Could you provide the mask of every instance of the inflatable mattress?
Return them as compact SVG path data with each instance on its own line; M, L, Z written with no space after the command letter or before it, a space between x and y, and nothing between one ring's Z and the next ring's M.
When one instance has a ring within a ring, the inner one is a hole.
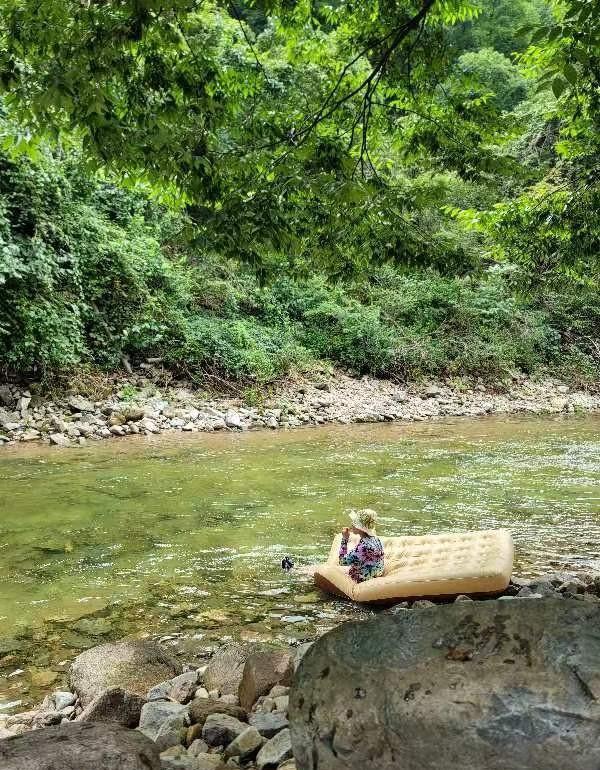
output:
M318 566L314 574L315 584L323 590L359 602L387 603L409 598L454 597L460 594L475 595L501 593L508 586L512 572L514 549L511 534L505 530L486 530L481 531L420 536L381 537L385 556L384 576L357 584L349 577L347 569L338 565L338 557L341 535L335 536L327 563ZM358 536L351 536L348 548L353 549L358 541Z

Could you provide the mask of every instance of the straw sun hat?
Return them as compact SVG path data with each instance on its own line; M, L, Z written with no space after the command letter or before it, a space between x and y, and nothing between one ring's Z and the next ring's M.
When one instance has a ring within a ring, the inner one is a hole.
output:
M376 534L377 512L371 509L365 509L361 510L352 510L349 515L354 526L370 536L375 536Z

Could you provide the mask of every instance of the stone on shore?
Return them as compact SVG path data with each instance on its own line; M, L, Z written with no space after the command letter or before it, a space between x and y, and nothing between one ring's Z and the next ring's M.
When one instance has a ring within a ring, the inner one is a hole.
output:
M202 739L210 746L227 746L248 728L247 724L233 717L223 713L214 713L207 717L202 730Z
M268 739L289 726L288 717L282 713L273 712L271 713L254 713L249 715L249 724L255 728L262 736Z
M574 600L545 598L534 601L461 602L397 615L382 615L371 621L344 624L318 640L301 663L292 689L290 712L291 733L298 770L395 770L401 765L403 770L566 770L594 770L600 766L600 606Z
M247 710L251 709L260 696L268 694L272 687L278 684L290 686L294 672L294 659L288 650L273 648L264 648L251 654L246 661L241 682L239 688L239 697L241 706Z
M86 722L92 722L115 723L130 728L138 727L141 712L146 700L140 696L117 687L106 690L98 695L88 704L77 718L77 721Z
M0 742L0 767L4 770L161 770L158 750L150 740L137 731L128 730L119 726L96 723L67 723L30 732Z
M70 409L74 412L94 412L95 408L93 403L91 401L80 396L75 395L70 397L67 402Z
M248 718L247 711L239 706L227 704L217 700L201 698L196 698L188 705L191 721L195 724L203 725L210 714L225 714L233 717L245 723Z
M252 650L252 645L236 644L230 644L218 650L211 659L204 674L203 681L205 687L208 691L217 690L223 695L230 694L237 695L242 678L245 663Z
M289 729L285 729L270 740L261 748L256 759L258 770L270 770L273 768L277 768L287 759L292 758L292 747Z
M103 644L89 649L77 656L71 664L70 673L70 680L84 707L104 691L113 687L117 687L144 698L151 686L160 681L172 678L180 673L181 667L179 663L155 643L137 640L124 640L119 642Z
M226 748L225 753L225 757L239 757L240 761L244 762L254 757L262 746L265 740L255 728L247 726Z
M188 715L187 708L181 704L168 701L153 701L145 704L141 710L138 730L158 744L162 750L181 743L185 738Z

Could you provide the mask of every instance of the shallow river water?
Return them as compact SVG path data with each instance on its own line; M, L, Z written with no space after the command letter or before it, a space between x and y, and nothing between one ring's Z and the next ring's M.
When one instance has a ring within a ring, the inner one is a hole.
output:
M284 575L278 563L288 553L299 566L323 560L334 533L345 523L345 508L370 506L380 513L380 532L389 535L498 527L510 528L516 541L516 573L535 574L550 571L600 569L600 415L571 417L459 419L423 423L325 427L286 432L209 435L178 435L113 441L70 450L31 447L0 450L0 710L20 710L63 679L67 661L80 650L125 634L171 636L168 642L210 652L211 646L226 638L299 640L312 638L344 619L369 612L315 593L309 577L296 571Z

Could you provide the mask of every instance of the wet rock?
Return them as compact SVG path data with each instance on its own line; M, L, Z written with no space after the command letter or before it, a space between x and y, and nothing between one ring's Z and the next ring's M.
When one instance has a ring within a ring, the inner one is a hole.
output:
M227 747L225 751L225 757L238 757L243 762L247 761L256 755L263 744L265 740L255 728L250 726L237 736Z
M0 767L4 770L160 770L159 754L154 744L141 734L115 725L67 723L38 730L0 742Z
M141 711L146 699L117 687L108 689L98 695L88 704L77 718L77 721L86 722L93 722L114 723L131 728L137 727L140 720Z
M108 634L112 631L112 625L109 619L105 618L96 618L92 619L84 618L74 624L74 628L81 633L92 636L102 636Z
M70 682L85 707L95 697L111 687L120 687L129 692L144 697L153 683L171 678L180 673L180 664L155 643L138 640L125 640L120 642L103 644L92 648L78 655L70 666Z
M276 734L289 726L288 718L285 714L276 712L270 713L257 713L250 714L248 720L250 725L256 729L261 735L268 739L272 738Z
M266 695L274 685L281 684L287 686L291 684L294 671L293 657L287 650L272 648L265 648L252 653L245 662L242 679L239 688L239 695L241 706L247 710L251 710L252 706L261 695Z
M95 410L94 404L90 401L80 396L75 395L70 397L67 402L70 409L74 412L94 412Z
M217 713L226 714L235 718L241 721L246 722L248 718L246 710L238 706L226 704L217 700L200 698L196 698L188 705L191 721L196 724L203 725L209 715Z
M457 596L455 600L455 602L469 602L474 600L470 597L466 595L460 594L462 595Z
M402 770L565 770L593 770L600 762L600 605L548 597L542 601L493 601L451 604L420 612L378 616L375 620L344 624L317 641L299 668L292 690L290 718L295 757L299 770L317 767L321 770L395 770L402 756Z
M269 770L272 768L276 768L287 759L292 758L292 747L290 733L290 729L284 729L262 747L257 756L256 763L259 770Z
M208 716L205 721L202 732L202 739L210 746L225 746L232 742L235 738L247 729L248 725L231 716L225 714L213 713Z

